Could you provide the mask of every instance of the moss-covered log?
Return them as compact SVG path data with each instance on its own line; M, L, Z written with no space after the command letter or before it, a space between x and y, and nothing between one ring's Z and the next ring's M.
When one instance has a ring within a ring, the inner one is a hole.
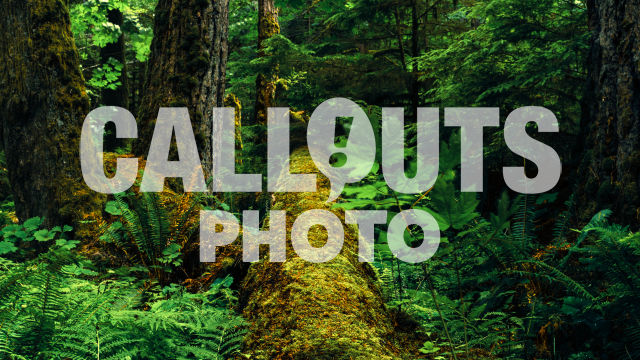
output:
M101 211L102 197L90 190L83 182L79 160L79 142L81 126L90 109L83 78L79 68L79 58L71 33L68 9L65 0L3 0L0 4L2 15L0 22L0 119L2 123L2 144L4 149L18 217L22 220L36 216L44 216L48 224L76 223Z
M134 151L137 155L146 156L157 116L159 107L188 107L205 173L209 175L211 167L211 115L213 107L223 107L223 101L228 45L228 0L159 0L155 11L154 28L154 38L152 42L144 93L138 117L140 136L134 147Z
M588 0L590 26L593 35L589 60L588 94L585 98L584 114L582 127L586 144L578 148L586 150L579 172L588 176L588 180L580 182L577 193L577 202L582 220L587 221L598 209L609 208L614 210L614 221L623 224L640 224L640 21L640 1L634 0Z
M357 234L354 228L348 227L342 251L333 261L325 263L310 263L296 256L288 240L287 259L284 263L272 263L263 260L252 265L242 287L243 311L250 324L250 332L246 341L247 350L257 359L391 359L399 357L393 338L393 323L380 293L376 276L370 264L358 262ZM329 180L320 174L318 180L318 192L274 194L273 209L288 210L287 229L290 230L295 217L309 209L329 209L329 205L325 203L329 193ZM319 173L312 161L306 148L300 148L292 154L291 170L295 173ZM319 247L326 239L326 230L310 230L310 243ZM343 220L343 212L332 210Z

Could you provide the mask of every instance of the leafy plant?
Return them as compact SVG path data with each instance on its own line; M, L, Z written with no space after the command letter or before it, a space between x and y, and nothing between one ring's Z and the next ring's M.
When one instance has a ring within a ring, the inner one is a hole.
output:
M0 353L3 358L24 359L139 359L192 359L196 358L223 359L238 351L244 334L242 319L229 308L235 303L234 293L229 289L231 278L222 279L213 284L208 291L198 294L190 294L177 284L167 288L161 293L151 295L149 302L143 302L140 292L129 283L109 280L98 283L85 277L94 274L87 267L92 265L65 247L54 246L50 250L27 262L17 263L4 259L0 263Z
M35 217L25 221L23 224L13 224L7 225L0 230L0 234L3 238L0 242L0 256L8 257L14 259L24 259L28 257L32 257L48 245L55 240L56 246L71 248L75 246L79 241L70 240L66 239L66 234L71 233L72 227L67 225L63 226L57 226L51 229L42 229L43 220L39 217Z
M165 285L170 279L169 274L184 264L185 259L198 253L198 248L192 238L198 228L199 198L189 194L180 195L171 197L171 204L154 193L143 193L138 197L131 194L114 194L115 200L106 204L105 211L114 216L116 220L106 227L103 234L100 238L103 242L113 244L125 254L131 264L139 263L152 279Z

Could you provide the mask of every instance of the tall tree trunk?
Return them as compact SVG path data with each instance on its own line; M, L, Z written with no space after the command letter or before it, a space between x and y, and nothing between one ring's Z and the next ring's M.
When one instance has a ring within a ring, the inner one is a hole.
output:
M101 104L107 106L118 106L129 110L129 85L125 52L124 34L122 32L116 42L106 44L100 51L100 56L102 64L106 64L112 59L116 60L122 64L122 69L118 80L121 84L115 89L110 89L106 88L102 90ZM107 135L105 137L104 147L106 151L114 151L117 144L115 133L115 125L110 122L105 125ZM123 20L123 15L119 9L109 9L107 15L107 20L111 23L122 28Z
M159 0L155 12L154 33L148 65L145 89L138 117L140 135L134 147L134 154L143 155L147 153L157 116L159 107L188 107L191 121L193 125L205 175L209 177L212 165L211 120L212 108L223 106L224 89L228 44L228 0Z
M79 145L80 131L84 118L89 112L89 99L86 93L83 77L79 69L79 59L70 28L70 20L66 3L62 0L3 0L0 4L2 15L0 22L0 105L1 137L18 217L22 220L36 216L43 216L48 224L68 224L100 211L102 196L90 190L84 183L79 162Z
M412 18L412 26L411 24L412 34L411 38L412 44L412 55L415 59L420 55L419 42L419 9L417 0L412 0L411 6ZM413 60L412 63L411 73L409 74L411 78L410 94L411 102L411 111L417 120L417 109L419 105L420 98L419 97L420 85L418 80L418 76L417 60Z
M124 36L122 32L116 42L106 44L100 51L101 60L103 64L108 62L112 58L124 65L118 80L122 84L115 89L103 89L101 101L102 105L111 106L116 106L128 108L129 104L129 88L126 62ZM107 21L122 28L123 20L123 15L119 9L109 9L107 15Z
M583 124L586 153L581 164L579 173L585 175L588 179L580 179L577 191L577 202L581 220L585 221L599 209L608 208L614 210L613 220L623 224L640 224L640 21L640 0L589 0L588 4L590 25L593 35L589 60L588 94L585 98Z
M287 245L287 259L283 264L263 261L252 264L242 286L241 301L250 332L246 339L246 346L256 359L392 359L400 358L400 351L394 346L393 323L380 294L376 277L371 265L358 260L357 237L353 228L349 227L346 233L342 252L332 261L325 263L310 263L296 256L289 241ZM295 150L291 157L291 169L293 173L318 173L318 193L274 193L273 210L287 210L287 228L290 232L294 218L306 210L331 208L325 203L330 187L329 180L319 173L310 156L305 147ZM322 234L311 230L309 242L315 246L323 244ZM343 218L343 212L332 210L338 217Z
M267 108L275 106L276 75L275 70L270 74L258 74L256 81L256 93L255 114L254 118L255 124L260 124L265 125L267 121ZM264 41L272 36L280 33L280 29L278 21L278 11L274 4L274 0L258 0L258 56L265 56L264 49L265 48ZM261 136L262 139L266 139L266 136Z

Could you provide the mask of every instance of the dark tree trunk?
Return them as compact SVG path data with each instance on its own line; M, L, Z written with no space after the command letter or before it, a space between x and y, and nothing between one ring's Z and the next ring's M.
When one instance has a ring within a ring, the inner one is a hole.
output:
M123 65L120 75L118 79L121 84L115 89L103 89L101 100L101 104L107 106L118 106L129 110L129 85L125 52L124 34L120 34L116 42L110 43L99 50L102 64L108 63L111 59L115 59ZM115 125L110 122L106 124L106 133L104 145L105 151L114 151L117 145L117 141L115 135ZM110 23L122 27L123 21L123 16L119 9L110 9L107 14L107 18Z
M418 61L414 60L412 63L412 70L410 74L411 80L410 92L411 106L411 111L417 120L417 109L420 104L420 100L419 96L420 86L418 79L418 69L417 67ZM419 10L417 0L412 0L412 27L411 25L412 35L411 39L412 43L412 55L415 59L420 55L419 42Z
M228 0L159 0L155 11L154 36L151 47L151 54L147 66L147 77L138 117L139 129L139 138L134 146L134 152L138 155L146 155L149 146L157 116L160 107L188 107L196 138L205 175L209 176L211 167L211 120L212 108L223 106L223 101L228 43Z
M104 89L102 92L102 96L101 100L102 105L123 107L124 108L128 108L129 104L129 87L126 62L124 36L122 33L115 42L108 44L100 50L100 56L103 64L108 62L111 57L121 63L123 66L119 79L121 85L114 89ZM123 19L122 13L117 9L110 9L107 15L109 23L122 27Z
M266 124L267 108L275 106L276 76L274 70L272 74L258 74L256 81L256 93L255 114L254 118L255 124ZM280 33L280 29L278 21L278 11L274 4L274 0L258 0L258 56L265 56L263 49L265 46L263 41L273 36ZM266 135L259 138L266 140Z
M130 95L129 102L129 109L133 111L140 108L141 104L141 100L144 90L144 81L146 65L146 62L140 62L136 60L133 65L130 69L131 78L129 84L129 91Z
M36 216L45 217L47 224L69 224L101 210L101 196L88 189L83 181L79 161L79 142L81 126L90 106L82 75L79 69L79 59L70 28L69 13L65 2L61 0L3 0L0 4L1 17L0 22L0 114L2 133L1 137L13 192L17 215L22 220Z
M578 179L577 199L580 221L586 221L597 211L607 207L614 211L613 220L622 224L640 224L640 21L640 0L588 0L590 26L593 32L592 44L589 60L588 94L585 98L583 121L584 138L586 151L578 175L588 177Z

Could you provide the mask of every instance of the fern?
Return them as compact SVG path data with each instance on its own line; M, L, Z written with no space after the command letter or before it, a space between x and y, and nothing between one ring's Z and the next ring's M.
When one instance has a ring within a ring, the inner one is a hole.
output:
M524 249L532 245L535 237L534 230L535 215L534 206L535 202L530 197L530 195L524 194L519 197L518 204L518 209L514 216L514 222L512 228L512 233L513 239L519 243L521 248Z
M611 210L606 209L601 211L594 215L588 224L580 231L577 239L573 245L569 249L568 253L562 260L559 265L559 268L563 268L567 263L573 253L580 247L582 243L587 237L590 233L598 229L602 229L611 213Z
M547 271L551 274L549 275L544 274L537 271L520 271L514 270L510 272L524 276L530 276L538 278L544 278L548 280L552 283L561 283L574 293L592 301L596 299L586 288L558 269L541 261L535 261L531 260L522 263L528 263Z
M190 294L177 285L168 288L167 295L149 294L150 302L143 302L138 290L127 283L110 280L100 283L78 277L74 272L84 260L62 248L53 248L34 260L20 264L4 261L0 273L1 284L0 291L5 301L0 304L0 357L10 359L134 359L147 360L171 358L182 359L204 358L223 359L238 351L245 332L242 318L229 309L235 301L235 295L229 288L231 281L227 279L214 283L206 293Z
M151 193L143 193L139 196L121 194L114 194L115 200L107 204L106 211L119 218L104 229L100 240L117 245L122 253L127 254L130 264L142 264L147 270L152 281L158 280L162 284L167 284L172 280L181 280L175 278L171 278L170 273L183 263L185 257L196 255L198 249L191 245L192 236L198 228L197 216L200 205L200 198L189 194L171 196L171 205L157 194Z
M571 195L569 199L565 203L566 209L559 214L555 223L553 230L553 237L557 244L559 245L566 235L569 230L572 212L574 205L573 195Z

